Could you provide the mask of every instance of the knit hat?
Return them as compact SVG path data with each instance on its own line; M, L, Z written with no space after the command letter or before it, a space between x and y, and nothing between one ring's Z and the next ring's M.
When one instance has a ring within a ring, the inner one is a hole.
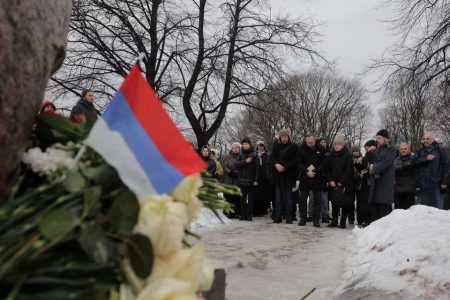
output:
M290 129L284 128L280 130L278 134L278 137L287 136L290 138L291 137L291 133Z
M259 140L260 141L257 141L256 145L259 146L257 145L261 145L265 146L265 143L263 141Z
M241 142L241 144L247 143L251 145L251 142L249 138L247 137L245 137Z
M232 147L236 146L240 149L242 146L239 142L235 142L230 146Z
M92 92L92 90L88 89L84 89L86 90L83 90L81 95L81 99L84 99L87 93Z
M334 140L333 144L336 144L345 145L345 140L344 136L340 135L337 135Z
M386 129L381 129L383 130L378 131L376 135L379 136L381 136L387 139L389 139L389 135Z
M360 146L358 145L352 145L351 150L351 152L360 152L361 150L360 151Z
M364 146L364 147L368 147L375 146L375 147L377 146L377 142L374 140L370 140L366 142Z

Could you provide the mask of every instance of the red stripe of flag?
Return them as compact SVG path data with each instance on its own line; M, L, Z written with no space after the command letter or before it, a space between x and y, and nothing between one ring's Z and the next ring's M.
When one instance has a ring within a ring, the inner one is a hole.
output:
M137 64L132 67L132 68L125 80L120 89L135 116L149 137L151 139L167 162L186 176L199 172L205 169L206 165L203 161L192 148L182 135L165 110L153 89L142 75Z

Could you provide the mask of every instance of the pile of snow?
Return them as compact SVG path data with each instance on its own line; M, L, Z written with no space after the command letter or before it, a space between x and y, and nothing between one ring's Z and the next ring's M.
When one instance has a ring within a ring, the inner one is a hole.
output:
M353 232L356 238L347 262L348 266L344 278L344 283L337 292L335 299L339 300L358 299L372 300L405 299L450 299L450 212L421 205L417 205L408 210L394 210L390 215L375 222L364 229L355 229Z
M226 217L222 212L223 211L217 211L221 219L221 220L214 214L215 213L208 208L204 207L203 207L199 215L194 221L191 225L191 228L195 229L198 228L209 227L213 227L227 223L231 222L231 220Z

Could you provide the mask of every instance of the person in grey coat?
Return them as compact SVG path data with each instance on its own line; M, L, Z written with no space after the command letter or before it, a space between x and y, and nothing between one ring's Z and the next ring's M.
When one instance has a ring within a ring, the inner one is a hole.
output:
M394 163L397 155L397 151L389 146L389 134L384 128L376 134L377 147L374 151L374 163L371 165L369 173L375 177L372 198L369 200L371 204L371 222L375 221L387 215L391 212L394 199L395 171L395 165Z

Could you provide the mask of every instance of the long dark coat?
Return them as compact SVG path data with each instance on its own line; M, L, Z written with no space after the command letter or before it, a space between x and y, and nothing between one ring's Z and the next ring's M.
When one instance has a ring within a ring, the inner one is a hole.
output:
M379 146L374 152L374 161L373 170L378 177L375 180L374 192L372 202L380 204L392 204L394 201L394 193L395 171L395 167L394 162L396 158L397 154L396 150L388 146Z
M443 149L435 142L429 146L425 146L417 151L414 159L414 163L418 169L418 181L421 188L440 188L440 184L445 184L448 177L448 170L447 163L448 159L447 155L447 151ZM430 154L435 156L434 160L429 161L425 158Z
M225 157L223 161L224 173L224 182L228 184L237 185L238 185L238 180L239 172L237 168L236 167L236 162L238 161L240 153L233 153L230 149L230 153Z
M254 149L255 148L251 147L247 150L241 149L241 152L235 165L238 170L238 186L243 187L253 187L256 177L256 159ZM252 157L252 161L249 163L246 162L246 159Z
M334 181L336 184L340 183L345 189L347 194L352 195L355 191L355 182L353 179L353 159L345 146L341 151L337 152L334 149L327 158L326 163L326 174L328 182Z
M395 193L415 193L417 186L417 170L413 163L413 154L408 154L410 155L402 156L400 155L395 161Z
M288 144L283 144L279 141L276 141L273 146L273 150L271 155L271 159L273 166L272 170L274 175L275 184L281 184L285 188L291 188L295 186L296 181L298 177L297 162L297 154L298 148L297 144L293 143L289 141ZM285 168L285 172L279 173L274 166L277 163L281 165Z
M326 179L324 170L325 168L325 164L326 154L325 149L321 146L316 146L312 149L307 146L304 142L300 147L298 153L298 166L300 173L300 190L321 190L324 188ZM309 178L307 175L308 170L307 170L310 165L314 165L316 176L313 178Z
M97 120L99 113L92 103L87 101L83 99L80 99L77 103L72 109L70 115L70 119L74 120L73 119L80 115L84 115L87 119L93 122Z

